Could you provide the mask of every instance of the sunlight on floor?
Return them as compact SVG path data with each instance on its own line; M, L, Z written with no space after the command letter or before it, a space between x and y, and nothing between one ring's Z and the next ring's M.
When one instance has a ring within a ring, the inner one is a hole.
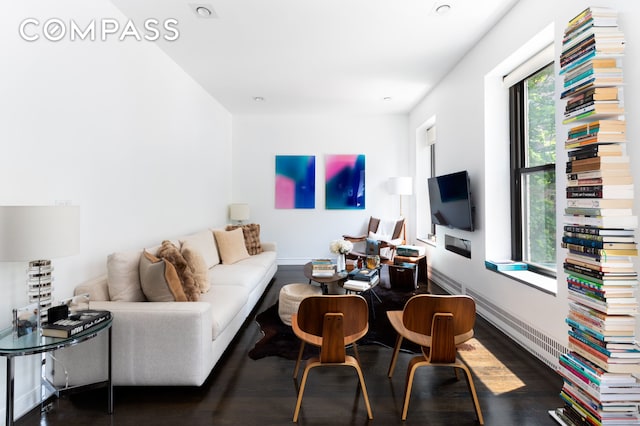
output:
M460 347L458 351L459 357L470 367L475 380L479 380L492 392L496 395L513 391L525 386L525 384L476 339L471 339Z

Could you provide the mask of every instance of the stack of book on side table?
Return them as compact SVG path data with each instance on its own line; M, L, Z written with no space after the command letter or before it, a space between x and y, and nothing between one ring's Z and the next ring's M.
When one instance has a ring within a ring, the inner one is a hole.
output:
M567 251L563 266L568 288L568 352L561 355L559 372L564 382L560 394L564 406L549 413L560 423L567 425L603 425L640 424L640 349L636 342L637 289L638 281L632 257L639 255L635 239L638 217L633 215L634 189L629 157L626 152L624 108L621 102L622 74L621 60L625 38L616 25L617 14L612 8L586 8L570 22L565 32L560 74L564 76L565 90L560 98L567 100L564 124L571 125L564 147L568 150L566 200L562 245Z
M312 262L312 277L332 277L335 273L335 266L330 259L313 259Z
M66 318L60 319L52 323L47 323L42 326L42 335L49 337L68 338L83 332L111 318L111 311L86 309L77 311Z
M343 287L344 289L352 291L361 292L372 288L378 284L380 279L378 269L353 269L348 275Z

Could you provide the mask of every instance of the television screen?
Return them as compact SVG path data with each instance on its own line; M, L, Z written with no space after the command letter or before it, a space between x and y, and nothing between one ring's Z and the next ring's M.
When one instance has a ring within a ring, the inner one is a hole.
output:
M467 171L462 171L454 173L433 177L428 179L428 188L432 223L453 228L470 231L474 231L473 212L473 207L469 182L469 177Z

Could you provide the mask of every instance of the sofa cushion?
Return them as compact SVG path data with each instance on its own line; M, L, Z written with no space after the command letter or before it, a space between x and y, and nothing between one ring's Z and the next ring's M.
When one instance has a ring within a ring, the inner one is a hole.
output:
M252 291L254 287L260 283L265 273L265 268L261 266L251 265L244 260L235 264L229 265L222 264L217 266L209 271L209 280L213 288L219 285L224 285L244 287Z
M230 231L215 230L214 233L223 265L228 265L233 264L241 260L250 257L245 245L242 229L238 228Z
M166 259L159 258L145 251L140 258L139 269L142 290L147 299L152 302L187 301L187 297L184 292L182 285L177 272L173 264Z
M196 285L197 285L201 293L205 293L209 291L210 287L208 276L208 269L204 259L196 249L192 248L190 244L186 244L182 246L181 252L188 265L191 269L193 273Z
M168 260L174 266L188 301L199 301L200 289L196 283L193 272L181 252L172 242L165 240L157 254L158 257Z
M208 268L210 268L220 263L220 259L212 231L207 229L184 237L180 239L180 244L189 246L191 248L196 250L203 258Z
M207 302L211 304L212 320L212 336L214 340L218 337L239 313L241 312L249 297L249 291L243 287L233 286L218 285L212 287L210 291L202 296L201 301Z
M257 255L263 251L260 240L260 224L248 224L246 225L228 225L226 228L227 231L236 229L241 228L243 232L244 241L249 255Z
M257 266L263 269L263 270L267 270L272 264L276 262L276 258L277 256L275 251L265 251L257 255L251 256L248 258L241 261L240 264L244 265L248 265Z
M141 251L130 251L128 252L116 252L109 255L107 259L107 281L110 300L114 301L135 302L146 301L140 285L139 268L139 263L141 255Z

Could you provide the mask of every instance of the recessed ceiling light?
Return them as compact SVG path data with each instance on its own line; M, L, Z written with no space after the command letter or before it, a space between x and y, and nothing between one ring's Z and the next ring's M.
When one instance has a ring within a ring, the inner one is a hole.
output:
M190 4L190 6L198 18L209 19L218 18L218 17L214 10L212 6L208 4Z
M445 15L450 12L451 8L452 7L448 4L443 4L436 7L436 13L439 15Z
M196 11L200 16L207 17L211 16L212 13L211 10L203 6L198 6L196 9Z
M265 97L257 96L252 99L256 102L262 102L266 99L263 98Z

